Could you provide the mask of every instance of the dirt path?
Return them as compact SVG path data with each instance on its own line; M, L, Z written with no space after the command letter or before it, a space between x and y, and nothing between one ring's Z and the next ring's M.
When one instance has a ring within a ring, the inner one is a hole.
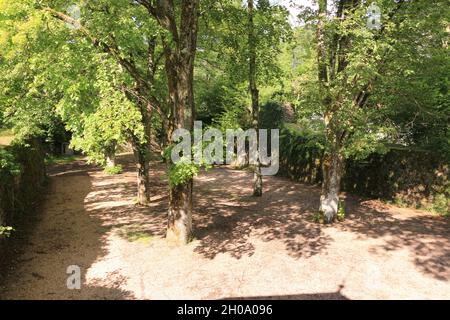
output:
M376 201L364 201L348 196L346 200L348 220L332 226L321 226L312 222L312 215L317 206L318 188L275 177L265 179L265 193L261 199L251 198L251 176L248 172L219 168L203 174L196 179L194 224L196 239L186 247L169 247L163 239L167 198L167 188L161 164L153 174L153 203L150 208L136 207L134 203L135 175L131 164L126 162L125 173L117 176L107 176L103 172L80 161L70 165L54 167L51 185L45 203L31 232L21 244L0 285L0 299L202 299L263 297L297 299L450 299L450 221L423 212L383 205ZM66 286L68 265L78 265L82 272L82 290L68 290Z

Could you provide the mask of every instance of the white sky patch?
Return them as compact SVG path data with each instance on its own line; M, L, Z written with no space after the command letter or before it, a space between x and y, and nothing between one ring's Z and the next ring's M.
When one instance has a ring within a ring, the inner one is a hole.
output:
M70 17L76 21L76 23L74 24L68 24L67 22L67 26L71 29L79 29L80 27L81 12L79 7L75 4L71 4L67 9L67 13Z
M290 13L290 17L289 20L291 24L291 25L295 26L299 25L299 23L297 17L300 11L299 6L313 7L313 1L311 0L271 0L272 5L273 4L277 4L282 5L288 9Z

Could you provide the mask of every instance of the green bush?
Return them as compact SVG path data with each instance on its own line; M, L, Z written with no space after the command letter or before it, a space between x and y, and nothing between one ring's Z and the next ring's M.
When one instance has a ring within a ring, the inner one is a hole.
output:
M3 237L9 237L14 230L15 229L10 226L0 226L0 238Z
M313 222L318 223L319 223L323 224L324 222L324 217L322 212L318 211L314 213L313 218Z
M282 125L283 115L283 109L280 103L270 101L261 106L260 115L260 128L265 129L280 129Z
M439 194L434 197L434 198L433 202L431 206L431 211L437 213L446 217L450 217L450 199L444 194Z
M123 172L123 168L122 165L117 165L115 166L111 166L105 167L104 171L108 174L110 175L114 175L119 174Z
M345 205L343 201L339 201L339 205L338 209L337 216L338 221L343 221L345 218L346 214Z
M8 151L4 149L0 149L0 177L7 175L12 175L14 176L20 174L21 168L19 164L17 162L13 154Z

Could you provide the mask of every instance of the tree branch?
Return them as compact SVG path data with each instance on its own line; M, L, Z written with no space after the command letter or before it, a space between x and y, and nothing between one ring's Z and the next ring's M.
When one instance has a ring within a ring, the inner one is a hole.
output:
M124 67L133 78L140 86L144 87L150 91L152 89L147 82L142 76L132 60L126 59L121 57L119 50L116 44L109 45L105 42L100 40L91 34L89 30L83 26L80 22L65 14L61 12L55 10L49 7L42 9L45 11L55 18L56 18L77 28L85 37L89 39L94 47L98 47L104 52L110 54L118 63Z

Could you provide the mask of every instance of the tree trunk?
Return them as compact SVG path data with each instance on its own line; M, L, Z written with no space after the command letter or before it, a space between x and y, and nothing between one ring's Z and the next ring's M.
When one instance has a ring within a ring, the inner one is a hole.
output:
M191 178L187 183L175 186L170 188L169 202L170 202L168 214L168 222L166 238L171 242L179 244L184 244L189 242L192 238L192 197L193 181Z
M160 8L159 14L167 16L168 20L160 20L163 25L170 24L166 27L172 34L173 44L168 43L164 43L165 66L167 77L169 95L169 102L171 110L171 115L169 127L174 129L183 128L192 131L193 127L195 112L193 83L194 75L194 62L196 51L197 34L198 24L198 0L185 0L181 2L181 16L179 30L175 24L176 19L173 16L174 8ZM179 244L184 244L188 242L192 239L192 201L193 179L190 179L185 183L169 187L169 200L168 221L166 237L172 242ZM173 6L173 2L166 2L168 6ZM172 137L168 136L169 143L172 143Z
M254 4L253 0L248 0L248 35L249 57L250 64L249 67L249 87L251 95L252 105L252 121L253 127L256 131L257 135L257 150L258 154L256 158L256 164L254 164L253 189L253 196L262 196L262 184L261 167L259 153L259 136L258 132L259 128L259 92L257 88L256 73L256 40L254 24L253 18L254 12Z
M105 155L106 167L115 167L116 165L116 147L117 143L114 141L105 151Z
M343 132L339 131L334 132L330 127L330 118L325 115L325 123L327 131L327 136L329 151L325 152L322 164L323 177L319 211L323 214L326 223L332 223L336 219L339 206L339 197L342 174L343 174L344 159L342 152L341 144L344 134Z
M337 154L333 153L326 156L326 159L324 159L323 168L323 176L322 191L320 199L320 212L322 212L326 223L332 223L336 219L339 206L339 201L340 185L342 174L342 170L343 162L341 156Z
M332 223L336 217L338 209L342 161L341 160L338 146L333 131L332 123L333 115L330 111L332 108L332 102L328 87L329 83L327 60L327 51L325 39L325 24L327 12L327 0L318 0L318 20L316 32L317 44L317 60L318 70L319 90L325 110L324 116L325 132L327 140L326 150L322 162L322 171L323 177L319 211L323 214L326 223ZM334 65L334 56L329 64Z
M116 165L116 159L115 154L107 154L106 157L106 167L111 168L111 167L115 167Z
M148 205L150 202L150 193L149 160L148 161L146 146L140 144L136 139L132 139L132 144L136 167L137 169L137 204L142 205Z

